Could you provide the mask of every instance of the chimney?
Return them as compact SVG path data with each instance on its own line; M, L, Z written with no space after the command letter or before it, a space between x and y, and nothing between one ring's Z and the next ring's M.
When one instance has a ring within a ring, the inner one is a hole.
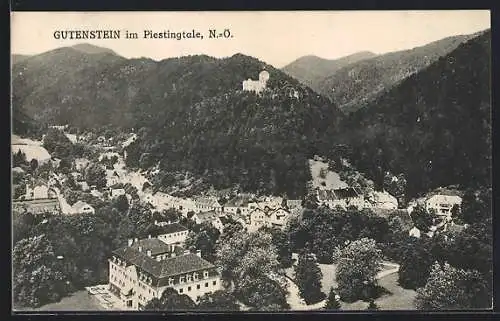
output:
M133 243L133 239L128 239L128 246L130 247Z
M139 246L138 248L139 252L142 252L142 246Z
M151 258L151 250L147 250L147 256L150 256Z
M197 256L200 257L201 257L201 250L197 250L196 253Z
M134 241L134 243L137 243L138 242L138 238L135 238Z

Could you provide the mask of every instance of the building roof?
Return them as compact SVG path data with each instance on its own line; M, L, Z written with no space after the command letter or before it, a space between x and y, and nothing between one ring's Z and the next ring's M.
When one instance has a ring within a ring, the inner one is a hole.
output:
M172 224L167 224L163 226L162 227L159 231L159 234L168 234L185 231L188 231L188 229L184 226L178 223L170 223Z
M55 207L58 208L60 207L59 200L56 198L48 198L44 199L40 199L20 200L13 200L12 204L14 209L25 208L29 211L32 209L38 209L45 210L43 209L51 210Z
M195 200L195 204L197 205L208 206L220 206L220 205L216 199L207 197L200 197Z
M456 196L437 194L439 195L434 195L426 200L428 201L426 202L431 202L433 201L451 204L457 204L462 202L462 198L458 196Z
M93 207L87 203L82 201L79 201L75 203L72 207L74 210L79 211L83 210L85 206L86 208L87 206L93 209Z
M359 195L355 188L341 188L343 189L327 190L318 190L318 197L320 201L327 201L340 200L348 198L358 197Z
M139 251L139 247L141 247L142 252L146 253L149 249L151 251L151 255L155 256L160 254L167 253L171 252L171 246L167 244L156 238L150 238L146 239L142 239L135 242L129 247L133 249Z
M203 212L197 213L195 214L199 220L203 221L211 221L215 220L219 218L219 214L214 211L206 211L208 212Z
M207 269L214 268L214 265L193 253L177 256L158 261L146 254L144 250L140 252L136 249L132 247L123 247L112 252L113 254L119 257L141 269L158 279L160 279L168 277L197 271Z

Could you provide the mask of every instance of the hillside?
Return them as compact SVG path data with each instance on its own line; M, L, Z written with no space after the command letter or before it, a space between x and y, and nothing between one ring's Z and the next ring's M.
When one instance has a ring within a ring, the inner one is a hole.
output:
M346 66L325 78L318 84L318 92L332 99L339 107L343 111L347 113L354 111L367 105L374 99L384 90L392 88L402 80L423 69L458 47L463 42L475 36L473 35L462 35L460 36L448 37L417 48L380 55L370 59L366 59Z
M304 192L306 182L309 178L307 160L313 153L327 145L333 129L343 116L327 99L320 96L291 77L259 60L240 54L224 59L218 59L202 55L167 59L158 62L148 59L127 59L107 53L87 54L73 48L63 48L32 57L15 65L13 72L13 105L43 124L68 124L84 129L94 129L106 127L119 128L128 131L136 129L139 139L128 147L127 165L147 168L159 162L164 173L175 171L201 177L209 184L219 187L239 185L246 190L288 194L296 196ZM242 81L249 78L256 79L263 68L270 73L266 91L260 96L242 90Z
M83 44L77 44L70 47L74 49L88 54L103 54L107 53L110 54L117 55L114 51L108 48L93 45L85 43L81 43Z
M281 69L283 71L289 75L297 79L302 83L303 83L319 93L321 81L325 78L333 74L341 68L353 63L366 59L372 58L376 56L373 52L364 51L336 59L326 59L311 55L302 57L299 58Z
M11 61L12 65L16 63L24 60L30 57L29 55L13 54L11 56Z
M386 170L394 174L404 173L408 182L408 194L413 195L441 186L460 184L467 186L478 184L491 185L491 134L490 69L491 51L490 44L491 32L488 31L458 47L423 70L410 76L394 88L385 91L373 102L365 108L351 114L339 129L339 135L345 144L350 145L349 157L357 168L372 177L380 184Z

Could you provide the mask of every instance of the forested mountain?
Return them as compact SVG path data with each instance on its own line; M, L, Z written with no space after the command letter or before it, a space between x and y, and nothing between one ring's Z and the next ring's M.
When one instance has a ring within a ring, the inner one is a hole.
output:
M163 171L189 172L218 188L238 184L245 190L279 194L286 193L293 197L303 194L309 175L306 159L327 144L342 115L330 102L286 74L259 60L240 54L228 58L218 59L202 55L168 59L158 62L148 59L127 59L108 53L87 54L73 48L62 48L32 57L15 65L13 69L13 105L41 123L68 124L84 129L110 126L127 130L136 129L139 135L136 143L129 146L127 162L131 166L149 167L159 163ZM242 90L242 81L249 78L256 79L263 68L271 74L265 91L260 95Z
M491 31L489 30L466 42L425 69L410 76L396 87L385 91L373 102L365 108L351 114L339 129L337 137L349 146L349 157L358 169L375 178L380 185L386 170L394 174L405 173L408 183L408 194L413 195L440 186L459 184L470 187L477 185L491 186L491 131L490 70L491 50L490 45Z
M336 59L325 59L313 55L305 56L299 58L281 69L283 71L289 75L297 79L304 84L316 91L319 92L321 82L325 78L333 74L340 69L348 65L365 59L372 58L376 56L373 52L364 51Z
M29 55L14 54L11 56L11 60L12 64L14 64L18 62L22 61L30 57Z
M347 113L354 111L365 106L378 96L381 92L394 86L404 79L428 66L440 58L455 49L463 42L475 36L473 35L462 35L460 36L448 37L417 48L380 55L370 59L366 59L346 66L324 78L318 85L318 92L334 100L341 110Z

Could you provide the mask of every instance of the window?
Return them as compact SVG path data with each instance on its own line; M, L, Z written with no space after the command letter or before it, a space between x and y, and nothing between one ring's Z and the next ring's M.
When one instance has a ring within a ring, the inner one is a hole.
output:
M205 283L205 287L208 287L208 283L209 282Z
M193 275L193 279L196 280L198 280L198 273L195 272Z
M200 289L200 285L199 284L195 287L198 289Z
M187 277L187 282L191 282L192 281L192 277L193 276L189 275Z
M191 291L191 287L189 285L188 290L189 291Z
M173 285L174 281L174 279L173 278L169 278L169 285Z
M203 273L205 279L208 278L208 271L204 271L204 275Z
M181 284L185 282L185 277L180 277L179 279L179 283L181 283Z
M179 293L183 294L181 293L183 293L183 289L181 287L179 290Z
M213 281L213 285L215 286L216 285L216 281Z

